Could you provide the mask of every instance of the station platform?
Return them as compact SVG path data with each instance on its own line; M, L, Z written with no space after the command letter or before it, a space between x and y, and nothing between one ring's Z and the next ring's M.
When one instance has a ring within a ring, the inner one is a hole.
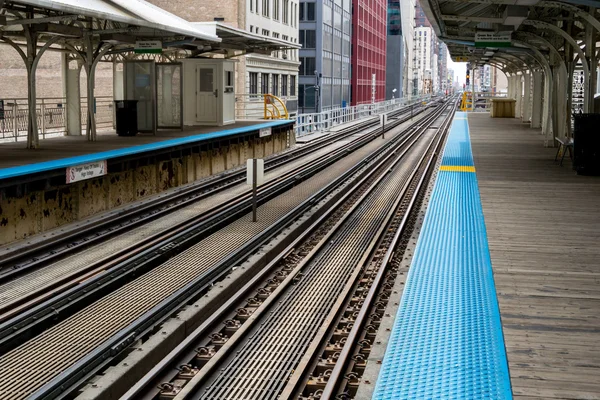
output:
M42 141L39 149L34 150L26 149L22 142L0 144L0 180L75 165L156 151L189 144L204 144L212 141L238 137L249 134L258 133L259 129L287 125L294 121L239 121L234 124L221 127L186 127L182 130L160 130L155 134L146 134L140 133L135 136L118 136L114 131L98 132L97 141L92 142L88 141L85 136L66 136L49 138Z
M457 113L455 118L417 244L374 392L374 399L581 399L600 398L597 372L600 367L600 285L600 212L600 177L578 176L566 163L561 167L554 160L556 149L543 148L541 134L516 119L491 119L488 113Z
M294 144L294 120L277 120L273 121L246 121L224 127L188 128L183 131L160 131L155 135L139 135L131 137L121 137L114 134L98 135L98 141L89 142L82 136L49 138L42 141L40 150L25 149L23 143L0 144L0 239L0 245L6 244L57 228L69 223L85 219L100 213L116 209L138 200L244 165L249 157L263 158L283 151Z

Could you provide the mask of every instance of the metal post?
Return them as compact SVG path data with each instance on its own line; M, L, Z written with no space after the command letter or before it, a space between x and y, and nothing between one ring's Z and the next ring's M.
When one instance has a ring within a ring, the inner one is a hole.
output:
M257 159L253 157L253 161L252 163L253 167L252 176L252 206L253 218L253 222L257 222Z
M13 130L15 141L16 143L18 140L18 109L17 100L15 99L13 103Z
M42 99L40 107L41 121L41 131L43 139L45 139L46 130L45 117L45 104L44 99Z

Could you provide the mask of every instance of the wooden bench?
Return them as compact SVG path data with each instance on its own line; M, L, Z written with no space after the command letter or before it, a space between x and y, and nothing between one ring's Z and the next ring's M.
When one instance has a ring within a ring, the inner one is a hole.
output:
M562 166L565 155L568 149L571 160L573 160L573 155L574 143L573 138L562 138L555 137L555 140L560 144L557 150L557 152L555 156L555 161L557 161L558 155L559 155L562 148L563 153L559 165Z

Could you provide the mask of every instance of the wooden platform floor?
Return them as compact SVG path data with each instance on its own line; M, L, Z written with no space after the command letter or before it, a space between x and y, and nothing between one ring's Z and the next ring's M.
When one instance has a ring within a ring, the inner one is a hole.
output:
M553 161L556 149L544 148L541 135L515 119L491 119L488 114L468 114L474 158L481 195L508 356L512 387L515 399L600 399L600 177L577 176L566 159L562 167Z
M85 136L65 136L40 139L40 148L34 150L26 149L26 142L6 143L0 143L0 169L48 161L82 155L128 147L172 139L182 137L215 132L244 127L265 122L263 121L239 121L234 124L218 127L211 126L201 127L185 127L183 131L179 130L159 130L156 135L145 133L130 137L120 137L113 131L103 131L97 133L97 141L93 142L87 141Z

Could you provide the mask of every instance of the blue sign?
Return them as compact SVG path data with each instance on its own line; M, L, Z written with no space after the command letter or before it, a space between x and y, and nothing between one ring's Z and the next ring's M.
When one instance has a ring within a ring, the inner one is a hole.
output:
M347 103L344 99L342 102L342 108L346 108L347 104Z

